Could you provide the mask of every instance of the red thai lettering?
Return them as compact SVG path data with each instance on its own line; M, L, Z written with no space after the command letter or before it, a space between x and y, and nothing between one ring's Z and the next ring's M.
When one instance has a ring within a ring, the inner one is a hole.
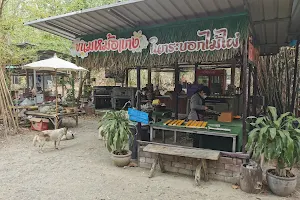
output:
M168 46L167 54L168 53L174 53L175 52L175 48L176 44L174 43L170 43Z
M183 42L179 42L179 51L182 52L186 52L187 50L187 43Z
M189 41L185 43L187 43L187 50L191 52L198 50L197 49L197 42L193 41Z
M131 49L129 50L137 49L140 45L140 39L135 37L132 37Z

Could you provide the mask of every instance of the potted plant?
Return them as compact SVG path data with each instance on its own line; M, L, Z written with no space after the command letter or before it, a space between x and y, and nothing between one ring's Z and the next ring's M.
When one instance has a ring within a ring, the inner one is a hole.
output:
M254 129L249 134L248 142L246 146L247 150L253 151L253 157L258 159L263 156L263 160L272 160L276 161L276 169L268 169L266 173L267 182L270 189L273 193L279 196L287 196L294 191L297 183L297 176L291 172L292 167L300 161L300 137L299 120L290 113L285 113L279 116L277 115L277 111L275 107L268 107L266 116L257 118L255 117L249 117L252 121L251 125Z
M112 159L115 165L119 167L123 167L129 164L130 162L132 152L129 149L129 144L132 140L132 133L129 124L130 122L127 116L127 112L123 110L119 111L108 111L102 118L99 123L99 134L101 134L105 141L105 144L108 150L108 151L112 153Z

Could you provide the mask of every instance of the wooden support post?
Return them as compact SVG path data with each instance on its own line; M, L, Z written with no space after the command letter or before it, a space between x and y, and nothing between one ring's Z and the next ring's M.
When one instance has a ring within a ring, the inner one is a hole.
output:
M246 120L248 115L247 111L248 111L247 104L248 106L248 77L249 73L248 69L248 37L245 38L247 38L245 41L244 39L243 56L243 64L242 68L243 74L242 81L243 79L243 106L244 104L243 111L243 146L242 146L244 154L246 151L245 146L246 146L248 138L247 128L247 124Z
M178 62L176 62L174 66L175 70L175 91L174 89L175 93L175 118L178 119L179 105L179 97L178 97L180 92L179 89L179 80L180 72Z
M165 173L165 168L164 167L162 158L160 154L158 154L158 162L162 173Z
M151 178L155 175L154 174L158 161L158 155L156 155L156 156L153 163L150 171L149 178Z
M299 97L296 97L296 95L298 88L298 76L299 78L298 65L299 50L299 46L300 42L298 38L296 45L295 60L294 72L293 81L292 99L292 101L290 107L290 112L294 113L295 103L295 99Z
M209 179L207 166L207 162L206 159L201 159L202 167L203 169L203 173L204 181L208 181Z
M202 165L201 160L200 161L197 167L196 166L195 178L195 182L197 186L199 186L201 182L201 169Z

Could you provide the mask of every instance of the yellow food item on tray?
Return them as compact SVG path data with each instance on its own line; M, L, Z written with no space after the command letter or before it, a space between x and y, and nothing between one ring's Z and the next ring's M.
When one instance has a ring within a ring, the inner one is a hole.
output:
M163 124L166 125L171 122L172 122L171 118L170 120L168 120Z
M184 122L186 120L180 120L177 124L177 126L181 126Z
M201 128L202 128L206 127L207 123L208 122L203 122L202 126L201 124Z
M171 126L175 121L176 120L172 120L169 124L168 122L168 126Z
M197 127L197 124L200 122L198 121L197 121L193 123L192 127Z
M199 125L201 122L202 121L197 121L197 124L196 122L195 127L199 127Z
M193 127L197 124L197 123L196 119L190 126Z
M169 124L169 125L173 126L176 125L177 121L178 123L178 120L174 120L173 122Z
M201 126L203 123L203 121L200 121L198 125L196 126L200 127L201 127Z
M199 127L202 122L203 121L198 121L196 125L194 126Z
M192 122L192 120L189 120L185 125L185 126L189 126Z

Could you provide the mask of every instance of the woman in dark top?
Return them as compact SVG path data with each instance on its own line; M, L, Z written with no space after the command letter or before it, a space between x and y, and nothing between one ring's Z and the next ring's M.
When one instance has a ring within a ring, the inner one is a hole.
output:
M204 119L205 111L209 109L205 105L205 100L210 94L210 90L207 86L203 86L201 89L197 90L197 92L191 97L190 106L190 110L191 108L188 118L190 120L204 121ZM197 134L194 134L192 135L193 139L193 147L195 147L199 148L203 145L201 145L201 141L203 138L203 137Z
M197 92L191 97L190 104L190 110L191 108L188 118L190 120L196 120L203 121L204 119L204 114L207 109L208 109L205 105L205 100L210 94L210 90L207 86L203 86L201 89L197 90Z

